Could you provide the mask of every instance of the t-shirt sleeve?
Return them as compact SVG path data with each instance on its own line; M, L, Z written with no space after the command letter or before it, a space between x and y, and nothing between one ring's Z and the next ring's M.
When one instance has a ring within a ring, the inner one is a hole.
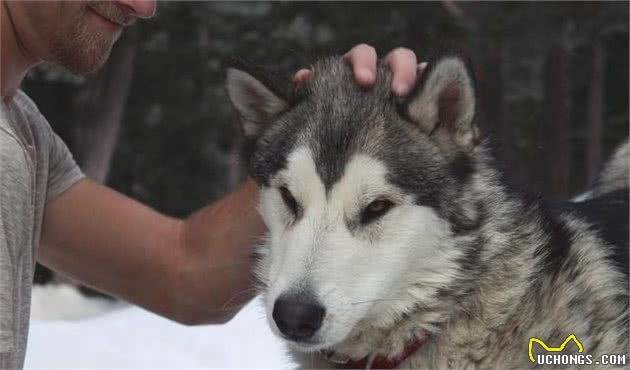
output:
M29 165L23 154L22 148L14 137L0 127L0 369L6 367L13 355L15 339L16 314L15 309L16 283L15 279L17 266L16 261L19 249L15 247L20 245L20 236L25 226L20 223L27 213L30 202L30 196L19 196L24 193L23 189L29 186L31 179L27 171L22 170Z
M85 177L73 158L73 157L66 145L61 138L50 129L50 150L47 194L46 202L50 201L65 191L78 181Z

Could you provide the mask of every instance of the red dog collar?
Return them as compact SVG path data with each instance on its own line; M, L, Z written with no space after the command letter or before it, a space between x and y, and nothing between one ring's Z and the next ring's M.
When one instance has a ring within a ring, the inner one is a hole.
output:
M324 356L337 364L337 368L342 369L395 369L405 360L415 353L419 349L423 346L426 341L427 337L425 337L421 339L417 338L408 344L400 355L394 358L390 358L383 356L377 356L371 359L370 356L355 361L350 359L344 360L334 360L335 353L329 353Z

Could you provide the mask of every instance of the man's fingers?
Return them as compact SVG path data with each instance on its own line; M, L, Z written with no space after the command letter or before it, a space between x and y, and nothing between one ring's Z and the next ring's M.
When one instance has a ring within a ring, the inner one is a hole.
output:
M359 44L351 49L351 50L343 56L344 60L351 64L354 72L355 78L360 85L364 87L368 87L374 84L376 76L377 53L374 48L366 44Z
M395 94L399 96L404 96L408 94L415 84L417 77L421 75L427 65L426 61L417 65L417 59L415 53L409 49L405 48L397 48L390 52L385 58L385 62L391 69L393 73L392 89ZM351 64L356 81L363 87L370 87L374 84L376 77L377 54L374 48L366 44L358 44L342 57L345 61ZM301 69L293 76L293 82L298 85L313 77L314 72L309 69Z
M414 86L418 72L420 67L417 63L417 59L415 53L409 49L405 48L397 48L390 52L385 59L385 63L389 65L393 73L392 89L395 94L399 96L404 96L408 94Z
M308 69L302 69L295 73L295 74L293 78L293 82L294 84L299 85L311 78L314 72L312 70Z

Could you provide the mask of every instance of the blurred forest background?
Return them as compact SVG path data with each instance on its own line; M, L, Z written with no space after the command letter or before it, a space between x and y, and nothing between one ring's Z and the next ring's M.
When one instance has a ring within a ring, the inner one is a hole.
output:
M548 196L572 197L586 189L600 169L603 161L628 135L628 52L628 2L253 2L176 2L159 2L156 18L138 23L119 40L108 63L99 73L85 77L71 75L54 67L42 66L30 73L23 86L68 145L86 174L169 215L184 216L230 191L246 176L240 156L240 138L235 116L224 89L226 60L237 56L288 76L320 56L343 53L362 41L375 46L381 55L398 46L410 47L423 60L445 51L458 51L470 57L475 70L482 110L481 128L492 140L495 151L512 185Z

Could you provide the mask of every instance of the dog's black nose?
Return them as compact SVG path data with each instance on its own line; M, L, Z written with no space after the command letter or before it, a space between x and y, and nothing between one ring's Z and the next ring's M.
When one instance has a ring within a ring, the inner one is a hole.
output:
M305 341L312 337L321 326L325 315L325 309L310 296L280 296L275 302L272 316L280 332L288 339L295 341Z

